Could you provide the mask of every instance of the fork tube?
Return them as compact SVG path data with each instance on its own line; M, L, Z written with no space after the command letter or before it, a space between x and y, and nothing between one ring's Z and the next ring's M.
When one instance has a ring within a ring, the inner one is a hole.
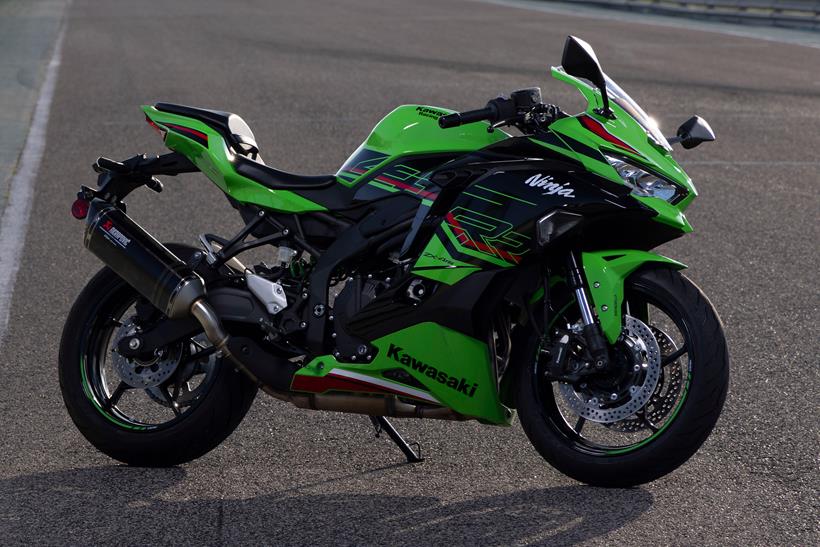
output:
M583 326L583 335L592 358L595 368L602 371L608 368L610 362L607 344L599 327L596 322L584 289L584 281L575 253L570 252L568 260L569 280L570 286L574 291L582 316Z
M584 288L584 282L574 253L569 253L569 271L570 285L574 292L582 315L582 319L584 326L591 325L595 322L593 313L586 295Z

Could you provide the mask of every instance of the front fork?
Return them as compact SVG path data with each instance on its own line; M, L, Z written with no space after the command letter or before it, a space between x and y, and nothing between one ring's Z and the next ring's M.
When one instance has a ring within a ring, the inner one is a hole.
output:
M573 291L582 316L583 345L589 352L594 367L590 372L606 369L610 363L607 344L614 344L621 333L623 320L621 311L624 299L624 288L627 277L642 266L653 265L675 269L686 268L682 263L650 252L632 249L620 249L578 253L571 252L567 258L567 283ZM564 333L550 350L543 350L551 355L551 375L568 377L566 369L571 333ZM549 308L549 281L545 278L543 300L545 315L545 325L550 325ZM597 320L592 310L593 306L597 309ZM570 375L577 375L580 371L569 371Z
M574 252L569 252L567 266L569 287L573 290L580 310L583 324L582 329L583 335L595 369L599 371L607 369L609 362L609 354L605 337L596 321L585 290L585 281L576 256Z

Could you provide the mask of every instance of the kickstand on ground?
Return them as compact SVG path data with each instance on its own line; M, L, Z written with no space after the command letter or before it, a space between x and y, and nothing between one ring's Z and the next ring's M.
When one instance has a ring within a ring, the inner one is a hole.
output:
M401 450L405 456L408 463L415 463L424 461L421 453L420 444L416 442L411 444L416 446L416 450L409 444L405 440L386 417L380 416L371 416L370 418L373 425L376 430L376 437L379 437L381 432L385 431L390 438Z

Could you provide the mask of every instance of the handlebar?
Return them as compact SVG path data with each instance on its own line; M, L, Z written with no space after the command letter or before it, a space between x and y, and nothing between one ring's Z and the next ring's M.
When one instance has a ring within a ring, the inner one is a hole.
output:
M444 129L484 120L493 121L497 112L497 108L488 105L486 108L450 114L440 117L438 121L440 127Z
M503 97L498 97L489 101L485 108L446 115L439 118L439 126L444 129L481 121L487 121L494 125L500 123L513 124L522 121L525 115L541 105L541 96L540 87L523 89L512 92L509 98Z

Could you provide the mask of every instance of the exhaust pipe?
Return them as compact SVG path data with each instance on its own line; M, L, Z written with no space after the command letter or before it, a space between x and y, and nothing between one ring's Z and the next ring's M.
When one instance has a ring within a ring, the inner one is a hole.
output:
M193 303L205 297L204 282L192 269L118 208L104 200L95 199L90 203L84 240L85 247L169 318L177 319L189 316Z
M249 359L247 365L236 353L248 353L248 347L254 343L246 339L233 339L223 328L217 314L206 298L204 282L198 274L117 207L103 200L93 199L89 206L84 242L86 248L169 318L178 319L193 316L201 325L208 340L255 382L266 389L287 390L297 367L292 363L275 358L260 360L259 350L252 353L257 359Z
M95 199L90 202L84 241L85 247L169 318L178 319L193 316L201 325L209 341L267 393L300 408L394 417L432 418L452 420L470 419L447 408L413 404L401 401L395 395L356 395L336 393L322 394L297 393L289 391L292 378L298 369L298 365L269 354L248 338L233 338L224 329L215 310L208 302L203 280L192 268L176 256L117 207L103 200Z

